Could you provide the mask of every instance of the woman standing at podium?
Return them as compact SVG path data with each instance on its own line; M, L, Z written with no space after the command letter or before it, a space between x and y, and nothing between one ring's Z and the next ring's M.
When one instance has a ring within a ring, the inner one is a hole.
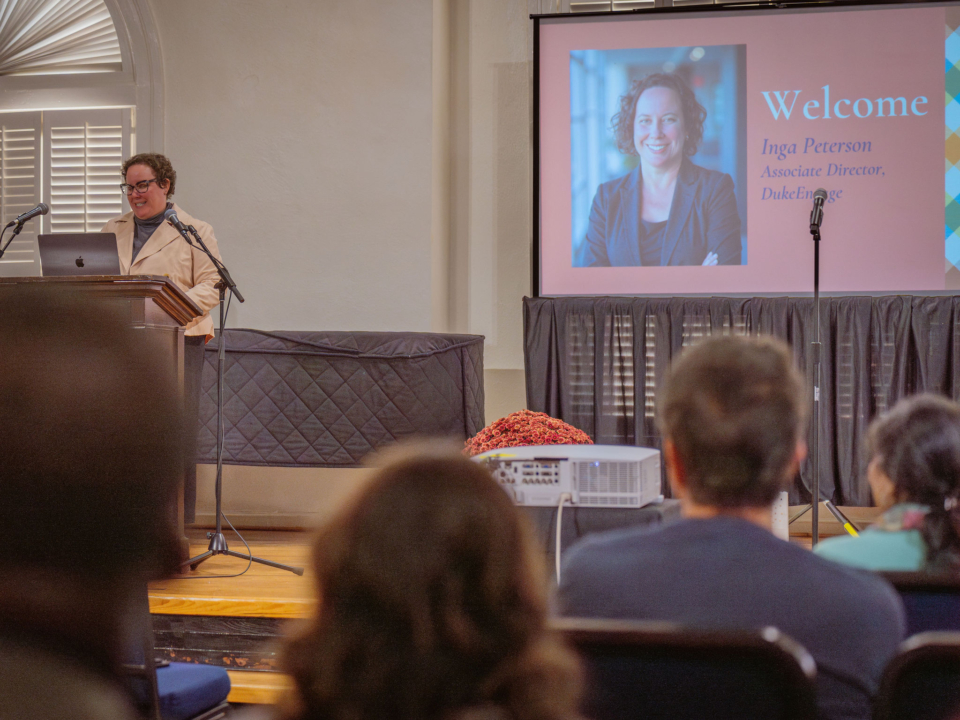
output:
M214 325L209 311L219 303L219 295L215 285L220 277L212 262L201 250L191 247L167 221L168 211L173 211L184 225L194 225L207 248L219 259L220 255L212 226L191 216L170 200L175 191L176 173L167 157L157 153L141 153L123 162L121 173L124 179L121 185L132 211L107 222L101 231L116 233L121 274L163 276L169 278L199 306L203 314L186 325L184 346L185 468L184 499L185 521L193 522L195 513L196 485L196 439L204 343L213 337Z

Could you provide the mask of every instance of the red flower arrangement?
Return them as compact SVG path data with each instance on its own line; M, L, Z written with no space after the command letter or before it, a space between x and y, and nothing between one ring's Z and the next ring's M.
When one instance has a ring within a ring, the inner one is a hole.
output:
M572 444L593 444L592 439L584 432L560 420L543 413L523 410L510 414L490 424L465 443L465 452L472 456L491 450L510 447L523 446Z

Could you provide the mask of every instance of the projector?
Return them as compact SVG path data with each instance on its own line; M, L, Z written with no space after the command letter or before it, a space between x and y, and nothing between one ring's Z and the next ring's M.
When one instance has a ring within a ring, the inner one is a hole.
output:
M603 508L638 508L663 499L661 490L660 454L658 450L628 446L601 445L545 445L541 446L522 446L493 450L474 456L473 460L484 465L513 498L518 505L543 507L560 505L563 495L572 506Z

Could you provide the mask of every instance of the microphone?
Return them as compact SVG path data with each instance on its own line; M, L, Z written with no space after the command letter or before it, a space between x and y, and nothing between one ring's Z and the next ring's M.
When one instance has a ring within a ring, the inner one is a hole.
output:
M193 244L189 239L187 227L181 222L173 208L168 208L164 213L164 219L176 229L179 233L189 244Z
M0 259L13 240L22 230L23 224L27 221L39 215L46 215L49 211L49 206L41 202L34 208L18 216L13 220L7 223L0 232ZM2 244L2 236L10 227L14 227L13 233L5 245Z
M814 203L810 218L810 226L811 234L819 230L823 219L823 205L828 197L827 190L820 188L814 192Z
M193 226L185 226L179 219L173 209L169 208L164 214L165 220L173 226L190 246L203 252L208 256L218 271L224 286L229 288L238 301L243 303L244 299L237 289L235 284L226 269L220 261L210 253L199 234ZM193 234L196 242L192 241L188 232ZM215 287L220 287L220 283Z
M45 215L49 213L49 208L47 204L41 202L34 208L18 216L14 221L14 223L21 225L27 221L39 215Z

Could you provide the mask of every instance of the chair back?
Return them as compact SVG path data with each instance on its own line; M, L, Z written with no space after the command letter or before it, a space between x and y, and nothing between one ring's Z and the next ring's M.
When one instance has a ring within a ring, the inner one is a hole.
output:
M175 662L157 664L147 590L145 586L143 594L138 594L132 613L130 633L125 661L128 685L141 716L147 720L221 720L230 712L227 697L231 688L229 676L225 669L209 665Z
M875 704L874 720L953 720L960 715L960 632L928 632L910 637L902 644L898 653L890 662L884 672Z
M595 720L615 720L711 718L715 720L813 720L816 716L815 683L816 667L812 657L802 646L773 628L751 631L694 630L670 623L569 619L555 621L554 625L583 658L588 679L583 714Z
M920 572L882 572L882 576L894 585L902 600L906 616L908 636L931 631L960 631L960 576L952 575L937 575Z
M149 609L149 603L146 586L144 592L135 594L134 605L128 618L127 639L124 663L127 684L140 715L147 720L161 720L158 684L154 654L153 631Z

